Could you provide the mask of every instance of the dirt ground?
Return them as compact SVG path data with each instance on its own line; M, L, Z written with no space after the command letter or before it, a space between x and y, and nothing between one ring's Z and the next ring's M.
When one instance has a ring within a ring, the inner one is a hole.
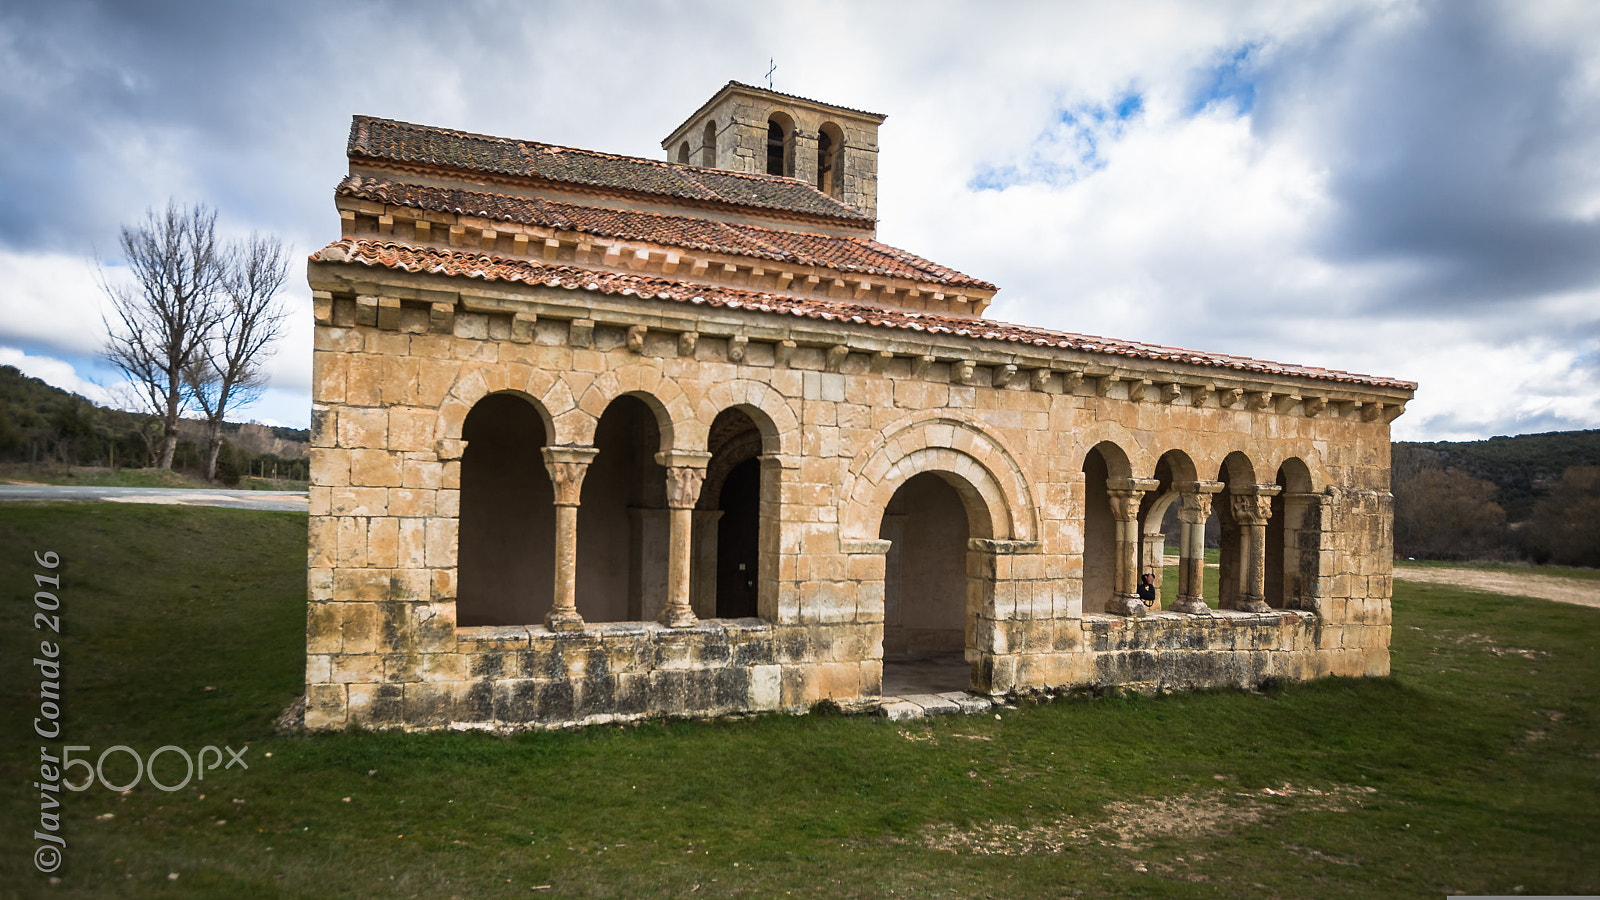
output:
M1600 608L1600 582L1529 573L1481 570L1468 568L1438 567L1417 567L1397 565L1393 570L1396 579L1414 582L1444 584L1485 592L1536 598L1591 607Z

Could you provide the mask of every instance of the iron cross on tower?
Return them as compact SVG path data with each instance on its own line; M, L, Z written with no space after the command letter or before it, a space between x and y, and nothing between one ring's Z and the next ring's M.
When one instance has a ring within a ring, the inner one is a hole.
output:
M775 59L769 57L769 69L766 75L769 90L773 90L773 81L772 76L776 69Z

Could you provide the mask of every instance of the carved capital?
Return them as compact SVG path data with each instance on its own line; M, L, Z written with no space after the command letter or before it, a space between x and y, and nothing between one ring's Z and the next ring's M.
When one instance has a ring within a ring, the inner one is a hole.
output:
M1130 522L1136 520L1143 495L1142 491L1108 489L1107 492L1113 517L1119 521Z
M554 503L558 506L578 506L581 498L581 486L588 467L598 453L595 447L545 447L542 451L547 469L553 483L555 496Z
M667 506L676 509L693 508L698 501L701 488L711 456L709 453L696 451L663 451L655 454L655 461L666 469Z
M1264 526L1272 516L1272 499L1283 489L1277 485L1256 485L1252 491L1231 493L1231 511L1235 520L1242 525Z

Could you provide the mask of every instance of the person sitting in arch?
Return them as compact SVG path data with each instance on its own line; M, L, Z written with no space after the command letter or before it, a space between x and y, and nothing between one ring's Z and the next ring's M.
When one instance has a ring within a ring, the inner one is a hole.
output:
M1137 596L1148 607L1153 607L1156 599L1156 587L1154 583L1152 573L1147 572L1142 575L1141 580L1137 588Z

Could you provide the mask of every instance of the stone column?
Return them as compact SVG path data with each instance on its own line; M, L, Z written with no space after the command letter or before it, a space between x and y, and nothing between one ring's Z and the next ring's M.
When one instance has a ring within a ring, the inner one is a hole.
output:
M691 602L692 541L693 514L711 455L705 452L683 451L663 451L656 454L656 462L666 468L667 503L669 510L669 540L667 601L660 617L661 623L669 627L688 627L697 621Z
M546 626L553 631L582 629L584 623L576 609L575 588L577 561L577 516L582 484L588 467L598 453L594 447L545 447L542 452L554 487L555 517L554 591L552 607L546 618Z
M1160 487L1156 479L1110 478L1107 482L1107 491L1115 524L1115 553L1114 596L1111 611L1128 616L1141 616L1146 614L1146 608L1137 595L1139 571L1138 557L1141 534L1138 518L1143 495Z
M1271 518L1271 499L1282 490L1279 485L1254 485L1253 493L1232 493L1232 513L1241 530L1241 542L1243 550L1241 596L1238 609L1258 613L1271 611L1264 595L1266 544L1266 525Z
M1203 597L1205 526L1210 514L1214 495L1223 489L1222 482L1187 482L1176 486L1180 493L1180 553L1178 598L1171 608L1173 612L1200 613L1209 611Z

